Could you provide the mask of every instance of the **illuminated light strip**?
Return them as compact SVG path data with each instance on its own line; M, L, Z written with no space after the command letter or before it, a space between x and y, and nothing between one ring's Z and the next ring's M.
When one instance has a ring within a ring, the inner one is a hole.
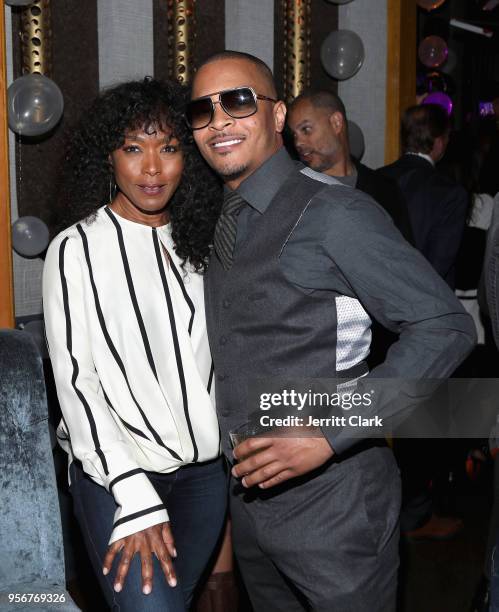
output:
M485 36L489 38L493 37L493 32L484 28L477 26L455 19L450 19L450 25L455 27Z

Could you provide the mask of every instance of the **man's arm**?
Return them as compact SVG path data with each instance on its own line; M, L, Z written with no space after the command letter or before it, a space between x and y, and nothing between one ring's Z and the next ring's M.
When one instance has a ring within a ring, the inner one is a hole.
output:
M476 342L476 333L473 321L463 308L453 293L421 254L402 240L393 226L379 210L366 198L359 197L334 208L322 246L333 264L340 272L368 313L386 327L398 334L398 339L391 347L384 362L375 368L362 381L365 386L370 379L437 379L449 377L471 350ZM414 398L407 398L407 404L387 393L375 405L376 414L382 417L390 417L414 404ZM348 431L344 430L338 434L333 429L324 432L336 454L343 452L359 439L348 436ZM418 401L426 399L424 389Z

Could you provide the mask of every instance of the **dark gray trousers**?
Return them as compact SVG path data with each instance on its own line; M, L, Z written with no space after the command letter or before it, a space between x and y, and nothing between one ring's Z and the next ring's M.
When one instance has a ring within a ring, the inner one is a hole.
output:
M390 449L374 447L330 464L311 474L288 482L275 490L246 492L233 478L231 485L231 508L234 550L255 612L302 612L305 608L318 612L390 612L395 611L398 562L400 491L400 481L397 466Z

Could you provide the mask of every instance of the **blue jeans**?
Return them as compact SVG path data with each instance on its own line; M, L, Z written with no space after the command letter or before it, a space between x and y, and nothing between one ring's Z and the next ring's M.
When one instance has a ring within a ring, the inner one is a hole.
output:
M139 554L134 556L122 591L116 594L113 587L119 556L114 562L112 571L105 577L101 571L112 527L116 504L112 495L89 478L77 463L73 462L70 467L71 487L75 514L80 526L89 557L109 607L113 610L123 612L184 612L188 609L196 586L212 555L222 531L226 512L227 496L227 478L223 457L211 462L186 466L170 474L146 473L167 508L178 556L174 563L178 581L177 586L173 588L168 585L159 562L153 554L154 573L152 594L146 595L142 594L141 565Z

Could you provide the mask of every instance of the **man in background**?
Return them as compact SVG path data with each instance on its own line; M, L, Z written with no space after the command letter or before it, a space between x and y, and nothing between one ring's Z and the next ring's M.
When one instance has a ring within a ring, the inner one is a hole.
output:
M408 108L403 115L401 123L401 142L403 154L399 160L379 171L397 182L406 200L416 247L451 288L455 289L455 265L465 226L468 202L466 190L448 177L438 172L435 167L446 151L450 132L450 119L444 107L428 104ZM450 539L463 528L462 520L451 516L438 516L435 511L438 501L438 496L451 466L443 464L452 454L448 444L440 440L409 439L398 441L394 447L401 471L403 496L401 518L401 530L411 539ZM438 399L443 404L448 400L443 388Z
M344 184L354 187L368 194L386 210L403 236L411 243L413 242L407 206L400 191L394 182L380 175L351 156L348 135L348 126L345 106L340 98L333 92L322 90L309 90L298 96L291 104L288 110L288 124L293 136L295 147L303 163L314 170L334 177Z
M450 129L450 120L444 108L438 105L429 104L407 108L403 115L401 125L401 141L403 154L400 159L380 170L382 174L396 181L406 200L412 229L416 246L450 287L454 289L455 275L455 264L465 225L468 203L468 197L463 187L437 171L435 167L444 154L448 145Z

